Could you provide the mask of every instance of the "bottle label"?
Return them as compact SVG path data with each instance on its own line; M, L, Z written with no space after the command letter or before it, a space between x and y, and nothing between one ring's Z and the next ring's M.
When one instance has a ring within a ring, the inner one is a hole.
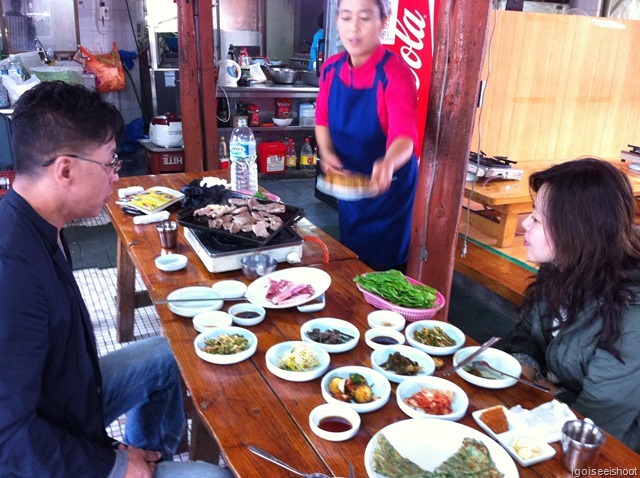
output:
M255 144L241 142L243 143L234 143L230 144L229 150L231 158L240 158L247 159L255 157Z
M315 164L314 159L315 158L311 155L302 155L301 158L300 163L301 161L301 165L309 166L313 166Z
M297 157L292 155L288 155L287 157L286 155L286 167L295 169L297 165Z

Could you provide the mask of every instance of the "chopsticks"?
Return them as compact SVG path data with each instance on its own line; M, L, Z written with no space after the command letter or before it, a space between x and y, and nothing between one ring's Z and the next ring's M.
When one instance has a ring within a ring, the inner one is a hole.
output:
M492 337L482 344L478 349L456 365L451 367L442 373L442 376L448 376L452 374L457 370L470 362L478 356L487 349L502 339L499 337Z
M201 298L179 299L161 299L154 302L156 304L165 304L187 302L210 302L219 300L228 301L247 301L246 295L241 297L233 298L221 297Z

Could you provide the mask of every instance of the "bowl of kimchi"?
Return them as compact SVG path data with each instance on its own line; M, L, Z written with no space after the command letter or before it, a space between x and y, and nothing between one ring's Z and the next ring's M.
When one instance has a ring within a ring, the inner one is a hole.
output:
M433 376L417 376L408 378L399 384L396 391L396 397L398 405L403 412L413 418L436 418L453 421L460 420L465 414L469 405L469 399L464 390L454 383L442 378Z

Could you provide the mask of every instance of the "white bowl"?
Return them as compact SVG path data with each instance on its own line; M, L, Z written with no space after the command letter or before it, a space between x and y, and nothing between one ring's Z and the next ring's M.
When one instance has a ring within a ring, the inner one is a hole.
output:
M315 343L330 353L341 353L353 349L357 344L360 337L360 333L356 326L347 321L335 318L317 318L306 322L300 327L302 341ZM316 328L323 332L336 329L343 333L348 334L354 338L340 344L332 344L320 343L313 340L306 334Z
M275 345L269 348L265 355L266 363L268 370L277 376L285 380L296 382L310 381L319 377L325 373L329 366L330 362L330 358L328 352L320 347L316 344L299 341L287 341ZM279 367L279 362L283 356L292 350L293 348L301 345L309 348L315 353L318 359L319 363L316 367L308 371L290 371Z
M175 290L167 296L167 300L182 300L179 302L171 302L167 305L171 311L178 315L186 317L193 317L201 312L209 310L221 310L224 301L220 299L220 294L209 287L199 286L191 286ZM210 300L181 301L186 299L203 299L207 299L212 298Z
M229 314L235 324L243 326L252 326L258 324L264 320L266 313L264 308L258 305L247 303L242 303L231 306L228 310ZM240 317L239 315L244 313L249 313L253 315L253 317Z
M399 384L396 391L397 404L404 413L413 418L435 418L453 421L459 421L465 414L469 405L469 400L467 394L457 385L443 378L431 376L423 376L421 377L411 377ZM416 409L405 403L405 400L421 390L423 388L434 390L442 390L453 391L455 394L451 404L452 412L448 414L440 415L429 414L421 409Z
M278 126L288 126L292 123L293 119L294 118L282 118L272 117L273 122Z
M218 327L206 332L199 334L194 341L194 347L197 355L205 361L220 365L233 364L245 360L253 355L257 348L258 340L256 336L248 330L238 327L228 326L226 327ZM210 338L214 338L224 334L231 335L239 334L245 336L249 341L249 348L243 351L235 354L226 355L208 353L203 350L205 344L205 339Z
M426 352L431 355L441 356L453 354L464 345L466 338L464 333L458 328L447 322L436 320L422 320L413 322L406 327L405 332L407 340L410 345ZM417 341L414 337L414 332L421 330L426 327L432 329L437 326L441 328L449 337L455 341L455 345L451 346L445 346L441 347L428 345Z
M435 370L435 364L432 358L424 352L418 349L405 345L393 345L373 351L371 355L371 363L373 369L383 374L390 381L398 383L402 382L409 378L416 376L427 376L432 375ZM397 351L405 357L417 363L423 368L417 375L402 375L385 369L380 365L387 362L389 356Z
M240 281L234 280L222 280L212 284L211 288L222 295L222 297L226 299L241 298L245 293L247 289L247 285Z
M375 327L367 330L364 335L366 344L372 349L376 350L388 347L392 345L401 345L405 343L405 336L400 332L387 327Z
M359 366L345 366L330 371L322 378L321 389L323 398L329 403L346 405L352 408L359 413L365 413L377 410L383 406L388 402L391 390L390 384L386 377L380 373L370 368ZM364 403L352 403L339 400L333 397L329 391L329 383L334 377L347 378L354 373L362 375L371 388L375 397L372 402Z
M367 318L368 324L371 328L378 327L388 327L400 332L405 326L406 321L404 317L399 313L387 310L377 310L368 314Z
M316 407L310 412L309 419L309 424L312 431L321 438L331 441L344 441L349 439L356 435L361 424L361 419L358 413L348 406L341 404L326 403ZM348 422L351 428L344 431L331 431L321 428L321 420L333 418L340 422Z
M521 376L522 368L520 363L509 354L500 350L493 348L488 348L473 360L483 360L487 362L496 369L517 377ZM456 370L456 373L465 380L471 383L485 388L496 389L507 388L517 383L516 379L507 377L494 379L485 378L474 375L466 371L462 367ZM478 349L480 346L470 346L460 350L453 356L453 365L456 365Z
M227 312L221 311L206 311L200 313L193 317L193 324L195 329L199 332L205 332L212 329L212 328L226 326L231 326L233 321L231 317Z
M158 269L169 272L174 271L180 270L186 267L188 261L187 257L181 254L167 254L159 256L155 259L155 264Z

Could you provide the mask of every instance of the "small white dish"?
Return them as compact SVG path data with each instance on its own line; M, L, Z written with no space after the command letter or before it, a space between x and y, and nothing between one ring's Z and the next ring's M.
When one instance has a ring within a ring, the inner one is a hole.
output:
M167 296L167 300L175 300L180 302L169 302L168 306L171 311L176 314L185 317L193 317L201 312L209 310L220 310L224 302L220 298L220 294L209 287L199 286L191 286L175 290ZM200 300L202 299L212 299L210 300Z
M371 328L378 327L388 327L394 329L392 330L401 331L405 327L406 321L404 317L399 313L387 310L377 310L368 314L367 318L368 324Z
M522 370L522 366L516 359L509 354L500 350L493 348L488 348L473 360L483 360L487 362L496 369L502 371L515 377L520 377ZM478 376L470 373L464 370L464 366L456 370L457 374L466 381L478 386L491 389L500 389L512 386L518 383L516 379L508 377L491 379ZM453 358L453 365L456 365L478 349L480 346L472 346L463 348L456 352Z
M301 382L313 380L323 375L329 367L330 359L328 352L320 347L316 344L299 341L287 341L275 345L269 348L265 355L267 369L272 373L282 379L295 382ZM313 352L318 360L318 365L312 369L307 371L296 371L284 369L279 366L281 359L293 350L303 347Z
M309 424L312 431L318 436L329 441L344 441L349 439L356 435L361 424L361 419L358 413L348 406L341 404L326 403L316 407L310 412L309 419ZM338 430L350 426L348 430L340 431ZM337 428L337 431L331 431Z
M187 257L181 254L168 254L159 256L155 260L155 264L157 268L163 271L169 272L176 271L180 270L186 267L188 261Z
M247 285L240 281L234 280L222 280L224 281L219 281L212 284L211 288L216 291L220 293L224 299L228 299L241 298L245 293L247 289Z
M526 467L545 461L553 457L556 453L555 449L546 442L543 437L537 435L530 430L526 429L513 429L510 419L510 411L503 406L509 425L509 431L497 434L486 425L480 418L482 414L486 409L478 410L472 413L472 417L476 422L486 433L503 446L506 450L521 466ZM534 456L528 457L522 457L514 447L514 441L522 439L530 442L531 447L537 449L538 453Z
M464 345L466 338L464 333L458 328L447 322L436 320L422 320L410 323L405 330L407 341L410 345L426 352L431 355L439 356L450 355L454 353ZM415 332L420 332L423 328L432 329L436 327L440 327L444 333L448 335L451 339L455 341L455 345L449 346L436 346L428 345L417 340L414 336Z
M340 353L348 351L356 347L360 337L360 333L357 327L350 323L344 320L335 318L318 318L307 321L300 328L301 335L301 339L306 342L310 342L315 343L330 353ZM330 344L317 342L310 338L308 334L317 328L319 332L324 332L333 330L337 330L352 337L343 343L337 344Z
M237 363L247 359L253 355L257 349L258 341L257 337L250 331L239 327L230 326L226 327L218 327L206 332L199 334L194 341L194 346L196 354L205 361L216 364L224 365ZM204 351L205 344L205 340L209 338L215 338L222 335L235 335L238 334L248 338L249 344L249 348L238 353L226 355L209 353Z
M261 306L249 303L241 303L231 306L228 310L229 314L235 324L242 326L253 326L258 324L264 320L266 313L265 309Z
M464 390L454 383L439 377L427 376L421 377L413 377L409 378L398 385L396 392L396 397L398 405L403 412L413 418L434 418L455 421L460 420L465 414L469 405L469 400L467 395ZM424 410L414 408L404 401L420 391L424 388L431 390L442 390L455 392L451 405L452 412L448 414L438 415L426 413Z
M330 371L324 375L321 385L322 397L329 403L346 405L353 409L359 413L365 413L377 410L384 406L389 400L391 389L390 383L384 375L372 369L361 366L344 366ZM336 377L345 379L350 377L351 374L359 374L363 376L367 383L371 388L374 397L373 401L365 403L346 402L333 397L329 390L329 385L332 379Z
M405 336L400 332L387 327L376 327L367 330L364 335L366 344L374 350L376 350L388 347L392 345L403 345L405 342Z
M231 326L233 322L231 317L227 312L221 311L204 311L193 317L193 324L195 329L199 332L205 332L212 329L212 328L226 326Z
M428 376L433 374L435 370L435 362L428 354L418 349L405 345L393 345L373 351L371 355L371 363L373 369L381 373L389 380L393 382L400 383L409 378L416 376ZM385 369L381 365L386 363L390 355L397 352L408 359L417 363L422 369L417 375L403 375Z

